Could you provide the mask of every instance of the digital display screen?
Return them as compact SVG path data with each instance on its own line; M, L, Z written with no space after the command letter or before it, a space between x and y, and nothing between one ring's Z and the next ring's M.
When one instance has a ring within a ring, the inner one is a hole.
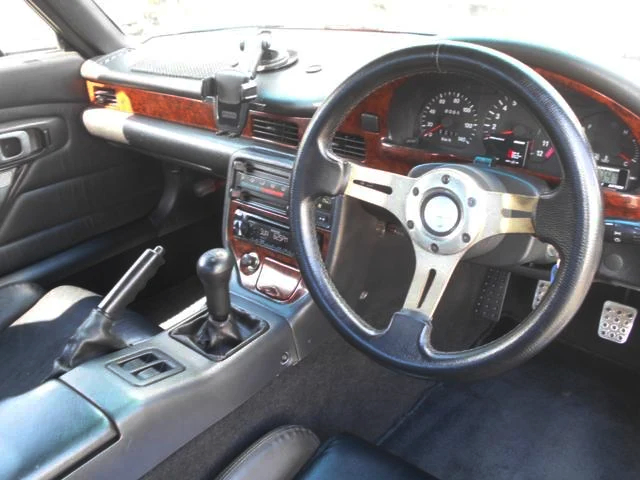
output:
M626 187L628 175L629 171L625 169L620 169L608 167L598 167L598 174L601 185L605 187L612 188L620 190L624 190Z
M490 136L484 140L487 156L494 157L494 164L499 165L503 165L515 167L524 167L528 154L530 141L518 139L511 136Z
M283 228L275 227L259 221L249 220L250 231L251 231L250 237L258 243L274 249L282 251L288 254L290 253L289 244L289 232Z
M607 184L613 184L618 185L619 172L618 170L605 168L599 168L598 170L600 182Z

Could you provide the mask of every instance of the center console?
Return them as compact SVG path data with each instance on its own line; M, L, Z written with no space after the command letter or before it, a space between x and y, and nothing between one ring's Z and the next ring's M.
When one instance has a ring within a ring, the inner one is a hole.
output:
M291 234L289 220L289 194L292 160L288 158L276 159L272 156L264 158L259 154L246 154L231 161L229 177L230 188L227 204L227 243L236 259L240 281L243 287L279 302L292 302L301 297L306 291L291 245ZM326 259L330 241L334 209L334 198L323 197L317 200L316 211L317 240L322 254Z

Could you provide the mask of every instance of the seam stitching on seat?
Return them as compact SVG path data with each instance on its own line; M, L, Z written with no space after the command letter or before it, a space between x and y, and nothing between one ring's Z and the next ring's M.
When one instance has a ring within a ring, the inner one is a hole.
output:
M218 478L218 480L225 480L235 473L236 473L239 468L249 457L268 443L275 442L288 436L296 436L298 435L312 439L317 449L320 444L319 440L315 434L306 428L299 426L286 426L276 429L260 439L247 450L222 472Z

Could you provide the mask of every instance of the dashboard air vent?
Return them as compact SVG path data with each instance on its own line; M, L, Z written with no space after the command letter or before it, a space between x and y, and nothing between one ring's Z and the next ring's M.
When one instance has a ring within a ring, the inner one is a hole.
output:
M116 92L114 89L105 87L96 87L94 91L95 104L106 106L113 105L117 104Z
M252 122L252 135L257 138L260 138L292 146L298 146L299 142L299 133L297 124L275 119L255 116Z
M332 149L335 154L357 159L365 159L365 141L363 137L359 135L347 134L341 132L337 132L334 137L332 144Z

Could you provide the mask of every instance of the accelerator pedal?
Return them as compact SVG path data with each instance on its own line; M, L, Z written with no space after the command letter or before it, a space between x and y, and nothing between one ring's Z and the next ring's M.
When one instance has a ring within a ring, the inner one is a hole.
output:
M632 329L637 313L637 308L611 301L606 301L603 306L598 327L598 335L602 338L620 344L624 344L628 339Z

